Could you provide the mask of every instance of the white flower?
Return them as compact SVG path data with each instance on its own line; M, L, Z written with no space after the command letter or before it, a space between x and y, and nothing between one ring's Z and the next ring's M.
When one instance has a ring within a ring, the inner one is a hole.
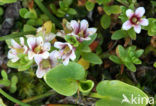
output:
M29 37L27 40L27 42L29 47L28 56L28 57L31 61L34 57L35 61L37 58L41 58L46 59L49 57L49 52L47 51L49 51L51 46L49 42L45 42L44 44L43 38L39 36L40 37Z
M75 52L75 48L70 44L69 43L55 42L54 45L54 47L58 48L60 50L54 53L56 53L55 56L56 57L63 60L63 64L66 65L68 64L70 59L73 61L74 61L76 57Z
M87 20L78 21L78 22L74 20L73 19L70 23L70 25L73 30L74 31L70 34L76 36L79 41L82 42L84 40L89 40L92 39L88 36L94 35L92 34L96 33L97 29L95 28L88 28L89 26Z
M37 30L38 35L40 33L41 33L43 38L44 38L44 41L47 42L51 41L57 36L53 33L46 33L46 31L43 27L39 27Z
M142 18L145 12L145 11L144 7L140 7L136 9L134 13L131 9L128 9L126 12L126 14L129 19L130 20L128 20L124 23L122 27L124 30L128 30L132 27L134 27L134 29L136 33L140 33L141 31L141 25L144 26L148 26L149 22L148 23L148 19L144 18Z
M54 52L51 52L48 59L37 58L35 61L38 66L36 73L36 74L38 78L42 78L47 72L58 64L57 58L55 57L56 51L52 51Z
M8 58L11 59L12 62L15 62L19 60L18 54L23 54L27 53L27 49L28 50L27 46L24 45L24 38L22 37L20 37L20 44L19 44L13 39L11 39L11 48L10 46L11 50L9 50L8 54Z
M36 74L38 78L42 78L47 72L58 64L57 59L55 56L56 52L57 51L52 51L54 52L51 52L48 59L44 59L40 58L40 57L35 60L36 64L37 62L38 68L36 72Z

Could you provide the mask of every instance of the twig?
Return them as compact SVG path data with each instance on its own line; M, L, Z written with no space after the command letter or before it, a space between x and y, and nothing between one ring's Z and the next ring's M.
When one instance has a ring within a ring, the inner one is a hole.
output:
M0 94L1 94L11 101L18 104L22 106L31 106L28 104L26 104L16 99L9 95L1 89L0 90Z
M40 99L47 97L51 95L53 95L57 93L54 91L48 91L47 93L36 96L26 99L22 100L22 102L27 103Z

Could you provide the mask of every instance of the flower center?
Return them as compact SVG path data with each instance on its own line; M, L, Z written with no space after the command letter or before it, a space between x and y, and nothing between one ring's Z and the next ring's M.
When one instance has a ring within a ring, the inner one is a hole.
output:
M40 45L39 45L34 48L34 52L38 54L39 53L41 53L42 49Z
M23 53L24 51L24 49L22 48L15 48L16 52L19 53Z
M140 19L140 18L135 15L130 18L130 22L133 24L138 24L138 23Z
M64 49L63 53L66 54L70 52L70 49L67 45Z
M40 64L41 64L42 69L46 69L51 68L51 63L49 59L43 59Z
M138 21L136 17L135 17L132 19L133 23L137 23L137 21Z

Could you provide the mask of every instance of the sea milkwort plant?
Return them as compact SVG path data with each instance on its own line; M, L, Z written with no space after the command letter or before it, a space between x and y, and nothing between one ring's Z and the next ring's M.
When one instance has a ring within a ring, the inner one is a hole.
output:
M156 2L152 0L84 0L0 0L0 24L0 66L1 70L0 81L0 106L14 105L27 106L39 106L41 105L52 106L56 105L63 106L77 105L86 106L145 106L149 105L154 106L155 102L156 92L155 94L156 87L154 84L156 80L156 30L156 6Z

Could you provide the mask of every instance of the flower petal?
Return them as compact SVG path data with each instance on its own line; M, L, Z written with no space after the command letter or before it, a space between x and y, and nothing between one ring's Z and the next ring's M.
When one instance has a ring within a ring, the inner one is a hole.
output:
M11 39L11 44L13 47L14 48L21 48L21 46L13 39Z
M122 26L122 29L127 30L129 30L132 26L132 25L129 20L125 22L124 22Z
M61 49L67 44L65 44L61 42L55 42L54 45L55 48Z
M31 60L34 58L35 54L34 52L30 51L28 51L28 59Z
M89 37L85 37L87 38L80 37L79 41L81 42L85 40L91 40L91 38Z
M148 19L143 18L142 20L141 18L140 25L144 26L148 26L149 22Z
M37 28L37 33L38 33L42 31L42 27L38 27L40 28Z
M37 65L39 65L42 60L42 57L41 56L35 55L34 59Z
M56 33L56 37L57 36L64 38L65 37L65 33L64 30L60 30L60 31Z
M71 20L70 24L74 31L75 33L76 29L80 28L79 27L79 23L77 21L73 20Z
M86 31L85 30L88 28L89 24L88 26L88 21L84 19L84 21L83 19L80 23L80 30Z
M24 53L27 53L28 49L28 47L24 45L23 49L24 47Z
M52 51L49 55L50 59L53 60L53 59L58 57L59 52L56 50Z
M42 70L38 65L38 68L36 72L36 76L39 78L42 78L46 73L47 72L49 71L47 70Z
M36 41L35 37L29 37L27 40L28 45L31 50L36 44Z
M70 56L70 59L74 61L76 58L75 51L73 49L72 52Z
M87 32L89 35L94 35L92 34L96 33L97 29L95 28L89 28L88 27Z
M15 62L19 60L19 56L18 58L16 51L14 49L10 49L12 50L9 50L8 54L8 58L11 59L12 62Z
M56 36L55 34L51 33L49 35L45 35L45 41L48 42L53 40Z
M66 43L65 42L66 46L67 44L71 51L73 48L73 47L70 43Z
M66 58L63 62L64 65L68 65L69 61L69 58Z
M46 51L41 54L37 54L40 55L43 59L47 59L49 56L49 52Z
M139 34L141 31L141 26L139 25L135 25L134 28L135 32Z
M145 10L144 7L140 7L136 9L135 14L136 15L139 17L141 17L145 14Z
M129 19L130 18L132 17L134 13L133 10L129 9L126 11L126 14Z
M57 59L57 57L58 51L54 50L56 51L51 52L49 57L50 57L52 67L56 66L58 62Z
M20 37L20 44L23 45L24 45L24 38L22 37Z
M51 44L49 42L45 42L47 43L44 43L43 48L44 51L49 51L51 47Z
M40 36L36 38L36 43L41 46L42 46L44 42L43 43L43 38Z

